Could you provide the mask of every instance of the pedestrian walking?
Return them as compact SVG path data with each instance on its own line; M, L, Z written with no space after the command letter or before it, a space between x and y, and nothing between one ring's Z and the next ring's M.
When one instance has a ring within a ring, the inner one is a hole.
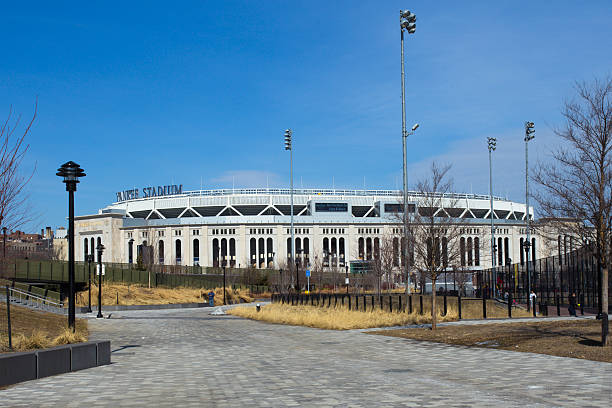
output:
M537 299L537 297L536 293L532 290L529 296L529 301L531 306L535 308L536 303Z
M572 316L577 317L576 310L576 295L573 291L572 293L569 297L569 305L568 309L570 316Z

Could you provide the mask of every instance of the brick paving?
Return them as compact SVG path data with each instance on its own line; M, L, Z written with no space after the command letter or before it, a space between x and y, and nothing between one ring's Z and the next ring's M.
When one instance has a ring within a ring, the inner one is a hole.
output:
M23 407L53 406L72 407L116 406L121 407L283 406L428 406L432 407L453 406L552 406L609 407L612 403L612 364L583 360L481 348L470 348L364 334L357 331L329 331L300 327L265 324L225 315L211 317L209 309L114 312L110 319L89 321L93 339L111 339L113 352L111 365L19 384L0 392L0 406Z

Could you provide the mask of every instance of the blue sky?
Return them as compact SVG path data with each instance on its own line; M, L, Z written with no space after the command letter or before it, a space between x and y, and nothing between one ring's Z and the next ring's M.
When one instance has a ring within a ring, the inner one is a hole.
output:
M530 146L533 161L546 159L546 153L556 144L551 129L563 123L559 113L563 101L573 96L573 82L607 75L611 73L612 3L606 0L583 2L559 1L407 1L310 1L88 2L15 2L3 5L0 32L0 116L5 117L11 105L24 119L31 115L38 96L38 116L28 139L30 147L23 170L37 168L28 188L38 217L27 229L65 225L67 195L55 171L64 161L75 160L87 171L76 195L76 214L91 213L113 201L116 191L153 185L182 184L184 189L212 188L252 186L288 186L288 155L283 149L283 129L294 128L295 184L307 187L332 187L355 188L366 188L395 188L401 184L401 135L399 9L410 8L417 16L417 32L406 39L407 116L409 125L417 121L422 125L409 140L409 181L413 186L434 160L452 164L456 191L488 194L487 135L499 138L494 167L494 194L524 201L524 164L523 121L536 122L536 138Z

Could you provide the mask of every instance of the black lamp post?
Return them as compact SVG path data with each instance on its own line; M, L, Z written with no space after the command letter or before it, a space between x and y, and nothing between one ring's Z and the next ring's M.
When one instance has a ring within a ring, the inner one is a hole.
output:
M90 254L86 255L86 260L88 264L88 308L87 312L90 313L92 312L91 305L91 263L93 260L93 254Z
M68 324L74 331L75 325L75 268L74 245L74 193L76 190L76 185L79 181L79 177L87 176L79 165L71 161L65 163L58 169L57 176L63 177L63 181L66 185L66 190L69 194L69 217L68 240L68 248L69 262L68 266L69 278L69 305Z
M223 268L223 304L226 305L226 265L225 258L222 262Z
M102 311L102 267L103 269L102 260L102 255L105 248L101 243L97 245L98 257L98 311L97 318L103 318Z
M528 280L527 301L527 309L529 312L530 308L530 301L529 296L531 293L531 278L529 270L529 256L530 246L531 246L530 242L526 240L523 244L524 249L526 253L526 272Z
M132 237L128 242L128 246L129 246L128 250L129 254L129 266L131 270L131 268L133 264L133 246L134 240Z

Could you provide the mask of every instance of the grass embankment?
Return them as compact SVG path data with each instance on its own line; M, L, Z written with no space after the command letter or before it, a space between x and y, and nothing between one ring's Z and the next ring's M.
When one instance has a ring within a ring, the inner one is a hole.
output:
M426 324L431 323L431 297L423 296L423 314L420 314L420 305L418 296L413 296L413 313L398 312L397 304L394 304L394 312L388 312L388 296L383 298L383 311L379 307L378 299L375 302L375 306L372 310L371 303L366 302L366 311L363 310L363 300L360 300L360 310L348 310L348 306L334 306L333 299L331 307L327 307L327 302L322 306L275 304L264 306L259 313L254 307L233 308L227 312L232 315L279 324L298 325L326 329L340 330L397 326L415 324ZM462 319L482 319L482 301L468 301L462 303ZM447 307L447 314L443 316L443 305L441 301L437 303L438 322L453 321L458 319L458 312L455 302L448 300ZM507 309L494 301L488 300L487 305L487 318L498 318L507 317ZM513 316L517 317L530 315L523 309L513 309Z
M6 325L6 319L3 323L2 332L0 339L0 349L2 352L15 351L23 351L35 349L45 348L58 345L87 341L88 337L87 321L80 319L76 319L76 330L74 333L67 326L67 317L35 310L18 306L11 305L11 317L12 339L13 350L8 349L8 335ZM6 304L0 304L0 316L6 317Z
M527 322L528 323L499 323L453 326L443 326L434 331L418 328L410 329L375 331L369 334L385 335L396 337L474 347L491 348L592 360L612 363L612 347L601 347L601 321L577 319L576 320Z
M164 304L199 303L207 303L210 289L178 288L160 288L162 287L148 288L147 286L134 284L130 285L119 283L103 283L102 288L102 306L117 305L141 305ZM255 299L249 296L249 291L245 289L240 289L234 290L228 287L225 291L229 304L251 302ZM88 302L88 290L77 292L77 299L76 301L78 306L87 306ZM215 296L215 305L223 305L223 288L214 288ZM92 284L91 297L92 306L98 304L98 287Z

